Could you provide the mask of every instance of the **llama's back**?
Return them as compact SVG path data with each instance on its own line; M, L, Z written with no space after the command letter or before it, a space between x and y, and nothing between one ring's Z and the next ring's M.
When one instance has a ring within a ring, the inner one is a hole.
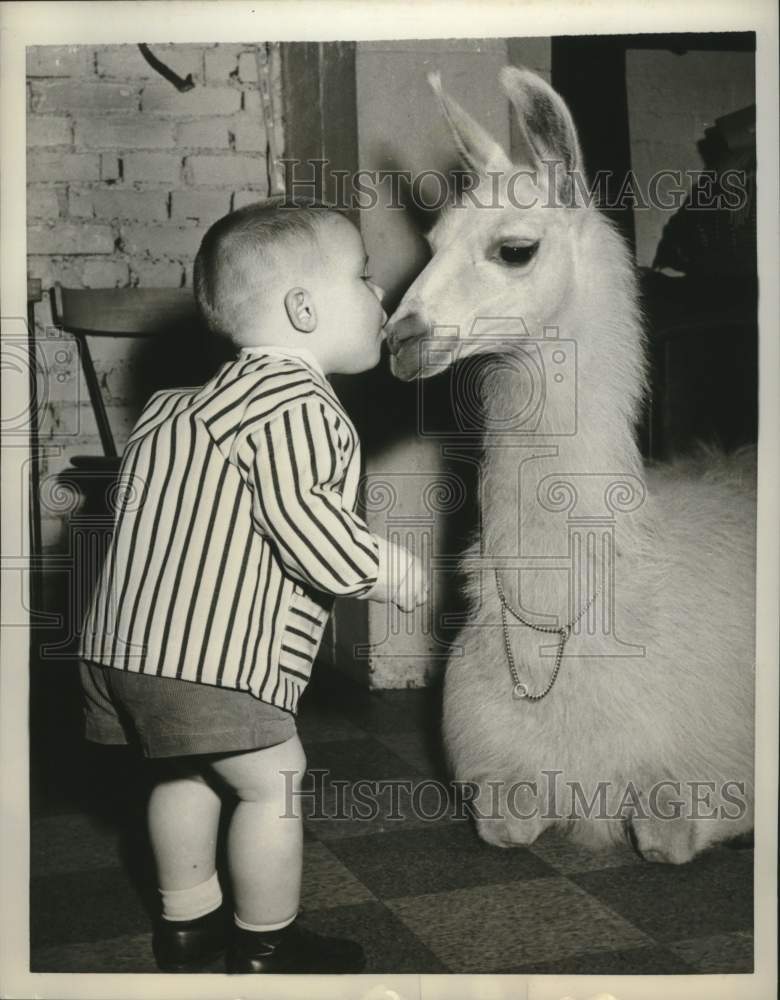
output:
M694 451L663 463L647 465L646 472L648 482L661 489L677 484L683 492L690 481L709 484L715 489L721 488L726 496L733 491L742 496L755 497L757 477L757 450L755 445L747 445L728 453L717 447L700 444Z
M753 676L755 631L755 453L746 449L731 456L711 452L648 470L648 494L653 497L657 515L652 558L658 575L658 647L653 651L666 679L687 711L709 713L708 725L722 734L721 744L727 758L740 745L743 757L752 751Z
M752 605L754 589L756 507L756 473L755 450L747 447L730 455L703 449L691 457L647 469L647 488L655 509L656 538L654 547L667 561L667 569L688 579L699 596L719 603L722 597Z

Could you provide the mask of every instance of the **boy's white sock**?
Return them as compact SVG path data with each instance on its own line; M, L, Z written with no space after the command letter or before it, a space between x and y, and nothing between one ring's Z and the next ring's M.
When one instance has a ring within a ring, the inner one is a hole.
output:
M222 894L216 871L209 879L191 888L182 890L159 890L162 898L162 914L164 919L170 921L187 921L196 919L217 909L222 904Z
M251 932L265 933L282 929L292 923L296 918L298 914L297 911L293 916L280 922L271 924L260 924L262 925L251 924L241 920L238 916L234 914L234 921L236 926L243 930Z

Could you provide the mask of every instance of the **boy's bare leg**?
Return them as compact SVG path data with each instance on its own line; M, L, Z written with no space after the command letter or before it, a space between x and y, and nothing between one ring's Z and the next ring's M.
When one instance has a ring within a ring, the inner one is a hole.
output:
M299 738L295 737L270 748L211 759L206 766L237 795L239 800L230 823L227 849L236 915L241 924L253 929L278 927L292 921L298 913L302 868L303 836L299 797L290 793L299 791L306 766L306 759Z
M195 769L197 759L185 757L158 761L158 782L151 795L148 807L148 826L158 874L158 883L162 900L162 916L155 929L151 945L158 965L165 972L186 972L209 963L225 949L226 940L221 889L216 871L216 846L221 804L221 798Z
M151 793L147 813L150 838L157 867L159 889L165 893L192 889L213 877L216 871L216 847L221 804L220 797L195 768L195 762L181 759L160 762L160 779Z

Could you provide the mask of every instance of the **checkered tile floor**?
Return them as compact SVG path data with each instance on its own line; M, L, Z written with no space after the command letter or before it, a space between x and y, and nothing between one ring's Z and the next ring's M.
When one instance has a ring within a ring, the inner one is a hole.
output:
M303 906L308 927L361 941L372 973L486 973L659 974L751 972L753 967L752 850L719 848L680 868L647 864L626 848L593 856L556 837L544 837L529 849L501 850L480 842L468 820L445 817L429 821L413 816L408 796L398 795L396 818L343 819L336 814L339 798L331 783L307 808ZM157 899L143 828L144 772L131 752L84 747L70 732L34 752L31 851L31 970L39 972L156 972L150 949L150 917ZM329 782L345 781L344 803L359 803L353 784L360 780L421 779L445 776L436 737L437 697L433 691L355 692L353 698L330 698L320 690L306 694L299 725L311 768L329 769ZM436 797L421 800L426 811L436 812Z

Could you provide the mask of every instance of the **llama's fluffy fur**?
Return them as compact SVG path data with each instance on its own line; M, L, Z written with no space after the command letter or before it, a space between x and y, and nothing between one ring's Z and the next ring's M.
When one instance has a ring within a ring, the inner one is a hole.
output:
M520 781L536 782L540 795L525 794L523 811L547 810L545 772L560 771L560 785L578 781L590 801L600 781L610 783L608 812L613 813L631 783L643 796L664 780L715 783L710 806L736 812L717 792L727 782L742 782L748 808L738 820L633 821L640 849L649 857L676 862L688 860L703 847L752 829L754 585L752 475L746 470L749 454L732 463L722 455L713 467L698 462L648 470L647 481L651 507L645 512L640 549L617 556L616 619L623 634L646 645L644 658L565 659L556 686L545 699L535 704L513 701L497 606L489 572L467 582L474 617L453 644L458 652L448 664L445 687L444 737L457 779L479 784L489 801L488 782L502 782L505 789ZM505 846L532 842L547 825L563 826L579 842L596 847L624 838L629 825L621 820L517 820L506 816L478 823L485 840ZM527 667L539 664L540 635L518 626L511 631L516 659ZM541 680L550 673L550 659L531 675ZM557 812L566 814L565 789ZM681 790L690 805L691 785Z

